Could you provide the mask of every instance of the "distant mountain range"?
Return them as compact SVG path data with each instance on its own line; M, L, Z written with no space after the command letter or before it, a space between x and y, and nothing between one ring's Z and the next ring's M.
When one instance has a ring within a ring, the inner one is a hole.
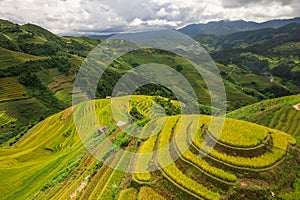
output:
M201 34L206 34L219 36L223 36L238 32L251 31L263 29L272 28L276 29L292 23L300 23L300 17L290 19L277 19L259 23L251 21L246 21L242 20L234 21L225 20L217 21L212 21L205 24L204 23L196 24L191 24L184 27L176 30L184 34L191 36L195 36ZM104 40L113 36L117 34L124 34L122 33L113 33L109 34L105 33L100 33L96 34L63 34L59 36L66 36L66 35L75 37L84 36L91 38Z
M231 34L223 35L218 36L210 34L200 34L193 36L194 39L202 44L202 45L211 47L206 50L212 51L224 49L239 48L239 49L243 48L247 48L254 45L259 45L261 51L267 51L267 48L271 49L277 46L282 45L286 43L293 42L300 42L300 23L292 23L279 28L266 28L258 30L253 30L237 32ZM298 52L290 52L289 51L290 55L299 54ZM260 52L263 54L264 52Z
M273 20L260 23L249 21L237 20L239 21L230 21L224 20L220 21L210 22L206 24L191 24L183 28L177 30L180 31L180 32L190 36L194 36L198 34L206 34L221 35L225 35L241 31L257 30L261 29L270 28L279 28L288 24L293 23L300 23L300 17L296 17L298 18L291 19Z

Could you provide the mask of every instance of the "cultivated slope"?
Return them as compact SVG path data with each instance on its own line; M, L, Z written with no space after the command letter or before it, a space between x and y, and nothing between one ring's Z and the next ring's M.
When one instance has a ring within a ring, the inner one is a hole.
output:
M117 127L110 110L110 99L98 100L73 107L52 116L46 119L35 126L15 145L2 147L0 153L0 182L1 186L0 191L4 199L132 199L145 199L150 195L158 199L215 199L248 197L246 198L271 197L271 191L278 195L282 190L291 189L287 186L293 180L294 172L290 167L296 164L293 156L295 140L291 136L279 131L249 123L231 119L226 120L225 127L220 139L214 149L209 152L211 141L215 139L214 127L209 127L211 117L202 115L198 124L196 115L176 115L165 118L166 122L161 130L156 130L162 118L158 118L150 123L145 123L151 112L148 107L155 104L156 98L144 96L132 96L129 113L144 127L142 133L149 134L152 130L156 134L147 139L138 139L128 135ZM160 151L148 160L140 160L135 167L146 167L154 164L164 166L161 170L149 173L131 174L115 170L103 165L101 161L106 160L119 165L128 165L127 159L119 153L112 157L115 148L102 141L105 134L99 135L97 124L93 124L88 116L91 116L94 102L100 126L105 126L109 128L105 135L116 145L129 151L148 152L164 148L173 137L175 141L167 151ZM96 141L100 151L104 152L102 159L98 161L86 151L75 129L72 115L81 116L81 128ZM183 153L177 161L167 165L166 162L179 152ZM191 138L191 128L198 129L197 133L190 146L186 149ZM165 101L164 105L168 105L167 112L177 110ZM210 136L211 140L203 140L206 135ZM198 156L209 153L204 159ZM246 153L237 155L237 150ZM280 171L280 175L275 172Z
M292 135L299 141L300 133L300 111L298 111L292 106L300 103L300 95L293 95L295 96L290 96L273 99L267 100L248 106L239 109L228 114L227 116L231 118L252 122L258 124L265 126L283 131Z

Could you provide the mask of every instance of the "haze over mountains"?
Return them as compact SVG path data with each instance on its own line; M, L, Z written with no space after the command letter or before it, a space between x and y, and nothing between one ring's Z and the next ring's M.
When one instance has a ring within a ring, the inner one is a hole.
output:
M199 34L205 34L220 36L228 35L237 32L242 32L247 31L264 29L271 28L276 29L292 23L300 23L300 17L289 19L276 19L260 23L257 22L240 20L234 21L227 20L215 21L207 22L209 23L190 24L181 28L177 29L176 30L184 34L191 36L195 36ZM113 33L107 34L107 32L96 32L93 34L82 34L88 37L102 39L106 39L116 34L122 34L122 32L117 33ZM63 35L80 36L80 34L60 34ZM142 29L138 31L143 31Z
M261 23L254 22L250 21L238 20L240 21L225 21L227 20L208 22L210 23L204 24L191 24L182 28L178 29L178 31L179 31L190 36L194 36L198 34L207 34L220 35L224 35L236 32L243 31L255 30L267 28L278 28L286 25L292 23L300 23L300 17L296 17L298 18L290 19L285 19L279 20L281 19L272 20Z

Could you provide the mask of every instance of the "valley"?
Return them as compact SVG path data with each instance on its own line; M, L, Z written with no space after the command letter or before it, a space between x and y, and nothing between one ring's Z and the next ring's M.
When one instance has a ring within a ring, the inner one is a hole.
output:
M211 23L205 26L189 26L181 31L190 35L210 54L216 65L224 82L226 93L226 116L211 116L221 110L211 106L211 94L204 80L192 65L179 55L159 49L145 48L129 52L114 60L105 71L97 85L95 99L74 105L74 83L79 70L91 51L103 42L103 37L71 36L58 36L39 26L31 24L19 25L6 20L0 20L0 186L1 199L9 200L38 199L77 199L126 200L213 199L298 199L300 194L300 111L292 107L300 103L300 54L299 17L292 20L277 20L259 24L246 23L249 27L241 27L239 22L227 22ZM119 78L134 68L147 63L158 63L167 65L186 78L195 91L197 99L196 104L200 112L192 111L188 114L184 114L182 109L189 106L179 101L173 91L161 85L150 83L139 88L130 96L110 97ZM122 103L126 98L130 99L127 110ZM115 116L112 105L116 111L121 112L121 116ZM84 80L85 85L93 87L89 80Z

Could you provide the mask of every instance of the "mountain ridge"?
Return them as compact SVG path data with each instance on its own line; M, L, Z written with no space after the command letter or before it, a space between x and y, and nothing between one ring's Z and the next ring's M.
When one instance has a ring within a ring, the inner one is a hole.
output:
M235 32L251 30L255 30L267 28L278 28L286 25L292 23L300 23L300 17L295 17L297 18L287 19L277 19L259 23L251 21L238 20L236 21L227 21L225 20L209 22L205 24L191 24L177 30L182 33L186 34L190 36L194 36L198 34L206 34L221 35L225 35L230 34Z

